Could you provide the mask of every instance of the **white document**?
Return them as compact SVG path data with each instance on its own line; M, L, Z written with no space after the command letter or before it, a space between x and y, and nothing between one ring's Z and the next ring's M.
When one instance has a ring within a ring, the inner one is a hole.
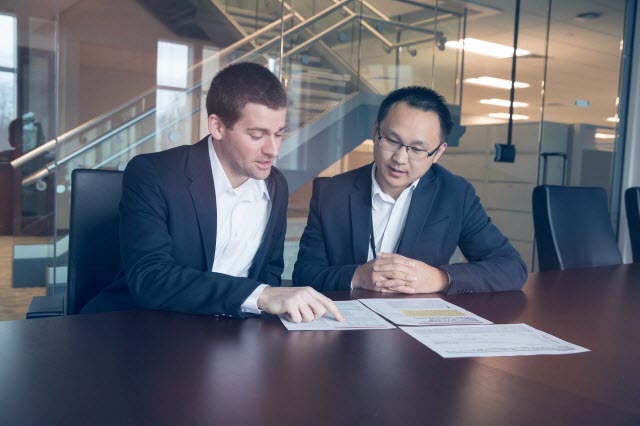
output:
M317 331L326 330L352 330L375 329L394 329L395 327L367 308L357 301L353 301L335 301L334 303L341 312L345 320L344 322L338 322L332 314L328 313L324 316L314 321L310 322L293 323L287 320L281 315L279 316L282 322L289 331L309 331L313 330Z
M482 324L493 324L491 322L455 305L438 298L413 298L397 299L380 298L376 299L359 299L359 301L374 311L385 317L397 325L459 325Z
M546 354L567 354L585 352L589 350L565 341L546 333L524 324L509 324L507 325L434 327L399 327L404 331L440 355L444 358L507 356L537 355Z

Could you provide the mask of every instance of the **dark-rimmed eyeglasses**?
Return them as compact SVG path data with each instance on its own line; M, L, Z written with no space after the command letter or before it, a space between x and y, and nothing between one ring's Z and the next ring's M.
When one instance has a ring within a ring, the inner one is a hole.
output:
M377 135L380 147L386 150L395 152L401 149L401 148L405 148L409 157L415 159L423 159L428 158L435 154L443 143L442 141L436 148L431 151L409 145L403 144L395 140L385 136L382 136L378 127L377 131Z

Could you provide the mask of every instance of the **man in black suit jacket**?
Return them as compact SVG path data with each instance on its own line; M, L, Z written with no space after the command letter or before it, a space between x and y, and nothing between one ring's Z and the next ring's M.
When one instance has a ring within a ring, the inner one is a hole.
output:
M120 208L121 272L113 283L86 305L82 312L94 312L138 307L191 313L242 317L262 311L277 314L283 313L294 321L311 321L330 311L341 320L341 315L331 300L312 289L280 288L288 197L287 184L283 176L272 164L279 151L286 120L287 95L278 79L263 66L241 62L223 69L213 80L207 96L208 126L211 134L194 145L182 146L158 153L135 156L125 170Z
M522 289L527 276L526 267L518 253L487 216L471 184L461 177L454 175L436 163L446 149L446 137L453 127L450 114L442 96L427 88L414 86L394 91L382 102L374 128L374 163L334 177L315 180L307 225L300 242L300 249L293 273L293 285L309 285L320 291L347 290L351 288L362 288L381 292L418 293L444 292L448 294ZM449 261L458 245L469 262L449 265Z

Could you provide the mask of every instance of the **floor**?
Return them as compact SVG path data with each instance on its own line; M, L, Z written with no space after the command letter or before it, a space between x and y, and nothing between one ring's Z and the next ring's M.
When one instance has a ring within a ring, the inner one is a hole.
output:
M24 237L0 236L0 321L13 320L20 320L24 319L32 297L36 296L45 295L45 287L21 288L12 288L11 284L12 280L12 270L13 248L14 244L21 243L39 243L48 242L48 240L37 237Z

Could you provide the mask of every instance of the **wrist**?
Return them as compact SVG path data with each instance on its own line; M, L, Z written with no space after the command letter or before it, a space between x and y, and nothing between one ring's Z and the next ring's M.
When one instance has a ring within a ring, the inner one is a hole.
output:
M362 265L361 265L356 268L356 269L351 280L351 285L352 289L360 288L360 281L359 272L361 271Z
M260 295L257 300L256 304L258 308L260 311L264 311L268 301L269 295L273 289L269 286L265 287Z
M437 268L440 277L439 280L439 287L438 292L446 293L450 285L451 280L448 272L440 268Z

